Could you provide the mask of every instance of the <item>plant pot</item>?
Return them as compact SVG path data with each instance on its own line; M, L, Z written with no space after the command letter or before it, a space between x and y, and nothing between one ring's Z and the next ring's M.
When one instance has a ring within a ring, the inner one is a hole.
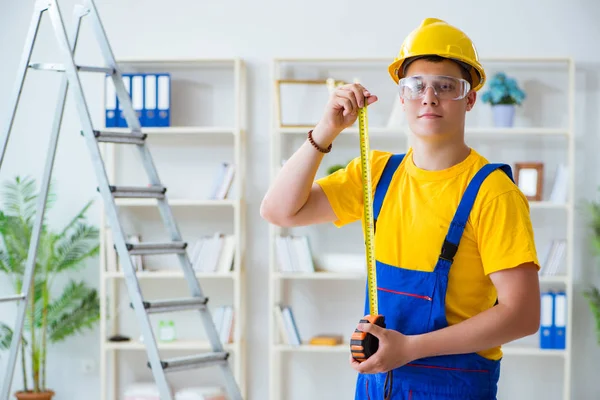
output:
M494 125L497 127L512 127L514 122L515 106L511 104L499 104L492 106Z
M55 392L51 390L48 390L48 391L36 393L34 392L24 392L20 391L15 393L15 397L19 400L51 400L52 398L55 394Z

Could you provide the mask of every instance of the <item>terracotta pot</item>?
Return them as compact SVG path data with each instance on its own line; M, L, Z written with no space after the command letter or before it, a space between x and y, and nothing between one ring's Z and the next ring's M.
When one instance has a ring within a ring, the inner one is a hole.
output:
M36 393L32 392L17 392L15 393L15 397L19 400L51 400L55 393L55 392L50 390L48 391Z

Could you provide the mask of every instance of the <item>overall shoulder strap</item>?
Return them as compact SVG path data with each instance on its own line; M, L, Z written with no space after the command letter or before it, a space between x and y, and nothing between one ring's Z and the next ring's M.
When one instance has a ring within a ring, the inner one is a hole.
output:
M464 193L452 221L447 235L442 246L441 252L436 270L441 270L441 272L448 271L452 263L471 211L478 192L483 182L491 173L497 169L502 170L513 181L512 171L510 166L506 164L495 163L491 164L487 164L480 169L471 180Z
M373 212L374 226L377 220L386 194L390 184L392 178L395 172L406 154L394 154L389 158L383 171L376 187L374 196L373 205Z

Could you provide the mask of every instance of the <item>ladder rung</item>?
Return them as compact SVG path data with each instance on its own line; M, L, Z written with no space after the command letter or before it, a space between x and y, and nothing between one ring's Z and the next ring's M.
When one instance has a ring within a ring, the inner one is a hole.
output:
M139 145L144 144L147 134L138 133L130 132L123 133L107 131L94 131L94 134L98 142L118 143L129 144L137 144Z
M165 243L126 243L130 255L148 255L157 254L180 253L184 253L187 246L187 242L169 242Z
M187 370L198 368L207 367L213 365L226 363L229 355L226 351L221 353L208 353L200 355L186 356L164 360L161 361L162 368L166 372L171 372ZM149 361L147 366L150 366Z
M163 199L167 189L162 186L136 187L125 186L109 186L114 198L122 197L120 198L150 198Z
M63 64L51 63L30 63L29 66L30 68L38 70L43 70L61 72L65 72L66 68ZM76 65L76 67L79 71L84 72L95 72L107 74L113 74L114 69L109 67L83 66Z
M17 295L5 297L0 297L0 303L5 302L11 302L15 301L24 300L26 296L22 294L18 295Z
M178 311L205 309L208 301L208 297L194 297L190 298L172 299L167 300L145 301L143 303L144 307L148 313L162 313Z

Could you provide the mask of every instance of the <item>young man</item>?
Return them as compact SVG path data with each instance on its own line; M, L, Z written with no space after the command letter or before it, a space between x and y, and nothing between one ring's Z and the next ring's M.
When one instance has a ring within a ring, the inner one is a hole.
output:
M465 115L475 104L477 92L485 83L485 73L472 42L463 32L441 20L431 18L426 20L405 39L398 56L388 69L398 86L407 119L414 137L412 146L404 156L378 150L371 152L379 313L385 317L386 328L360 323L358 328L379 338L379 350L365 362L349 361L358 374L356 400L404 399L496 399L502 344L534 333L538 330L540 317L539 269L528 202L513 181L508 165L492 164L464 142ZM359 107L376 103L377 97L358 83L339 87L332 95L321 120L309 134L307 140L285 164L263 200L260 214L269 222L282 226L296 226L331 222L339 227L362 219L362 188L360 158L327 177L314 181L319 164L340 132L354 123ZM366 300L364 314L369 314Z

